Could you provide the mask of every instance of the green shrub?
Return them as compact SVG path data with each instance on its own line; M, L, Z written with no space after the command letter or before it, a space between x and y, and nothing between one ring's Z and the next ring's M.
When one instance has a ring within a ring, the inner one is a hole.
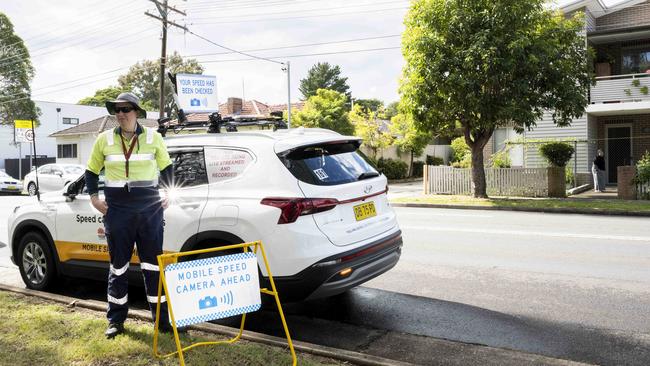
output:
M435 166L444 165L444 159L439 157L430 155L426 155L426 165L431 165Z
M565 167L568 162L571 158L574 152L574 148L570 144L563 142L549 142L542 145L539 150L543 157L548 161L551 166L560 167Z
M452 154L451 158L452 162L461 162L467 155L471 155L471 151L465 141L464 137L459 137L452 140L451 145Z
M637 163L637 174L635 178L635 182L641 184L645 184L650 183L650 152L646 151L642 157Z
M573 169L571 167L567 166L565 169L565 181L567 185L573 186L575 185L574 182L575 178L573 173Z
M389 158L387 159L381 158L377 160L377 167L387 178L392 180L397 179L403 179L407 177L408 169L408 164L400 160L394 160Z
M414 161L412 166L411 177L423 177L423 170L424 162L420 161Z
M466 154L461 161L453 162L452 162L451 166L455 168L471 168L472 165L471 154Z
M496 168L511 168L512 163L509 154L507 150L503 150L493 154L490 159L491 163L491 167Z

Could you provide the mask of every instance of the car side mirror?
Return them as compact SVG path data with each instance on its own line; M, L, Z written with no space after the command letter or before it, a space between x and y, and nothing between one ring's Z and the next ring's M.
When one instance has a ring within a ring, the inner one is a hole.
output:
M64 176L63 175L63 173L59 171L58 171L54 173L60 177Z
M66 198L66 202L71 202L75 199L78 192L78 188L74 182L70 182L64 187L64 191L63 196L67 197Z

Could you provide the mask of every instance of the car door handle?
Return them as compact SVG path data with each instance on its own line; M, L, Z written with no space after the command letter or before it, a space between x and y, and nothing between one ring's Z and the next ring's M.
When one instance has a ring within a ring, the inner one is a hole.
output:
M200 205L200 203L182 203L178 206L185 210L192 210L197 209Z

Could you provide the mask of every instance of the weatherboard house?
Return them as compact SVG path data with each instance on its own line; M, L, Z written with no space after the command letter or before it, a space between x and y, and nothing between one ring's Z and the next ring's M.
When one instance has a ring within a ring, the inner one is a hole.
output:
M576 161L569 162L571 169L575 166L579 183L588 183L592 181L590 174L591 164L599 148L605 153L607 183L617 184L617 166L632 164L640 159L650 148L650 1L630 0L607 6L601 0L576 0L559 8L568 17L579 11L585 14L585 24L586 44L595 51L593 70L596 76L596 84L590 87L589 103L583 116L572 121L571 126L559 128L554 124L549 110L535 128L520 135L510 128L498 128L486 148L486 156L503 149L507 150L513 166L538 167L546 165L538 151L539 142L556 139L568 141L577 147Z

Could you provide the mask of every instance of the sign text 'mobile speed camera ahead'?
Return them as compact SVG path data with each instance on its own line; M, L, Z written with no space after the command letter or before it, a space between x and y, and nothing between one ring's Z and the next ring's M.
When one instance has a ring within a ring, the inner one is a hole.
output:
M209 258L171 264L165 267L165 279L167 287L167 299L171 304L177 328L180 327L255 311L259 309L261 305L257 261L256 255L251 252Z

